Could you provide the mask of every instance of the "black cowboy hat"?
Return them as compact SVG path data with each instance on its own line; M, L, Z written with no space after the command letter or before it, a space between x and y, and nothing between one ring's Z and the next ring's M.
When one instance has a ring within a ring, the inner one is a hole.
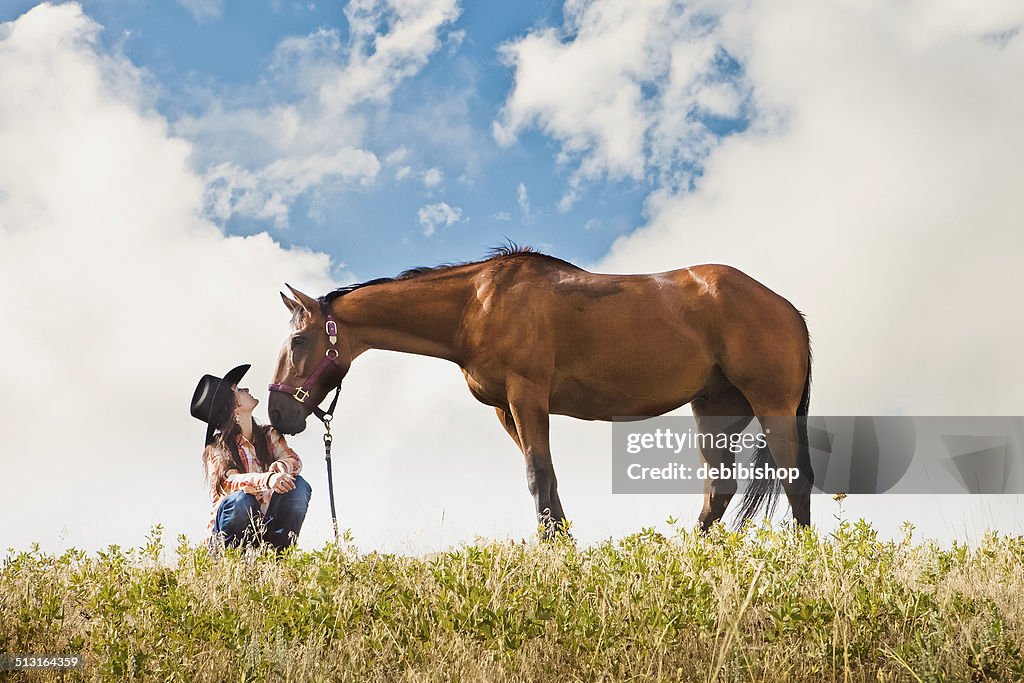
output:
M205 375L200 379L192 398L190 411L192 416L208 424L207 428L205 444L210 444L215 429L223 423L233 406L234 400L230 387L238 383L250 368L251 364L244 364L231 369L222 379L211 375Z

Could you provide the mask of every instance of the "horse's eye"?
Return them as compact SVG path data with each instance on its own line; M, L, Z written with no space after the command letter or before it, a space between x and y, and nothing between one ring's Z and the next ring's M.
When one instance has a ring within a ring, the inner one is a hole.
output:
M293 338L291 343L293 349L302 348L306 343L306 338L299 336Z

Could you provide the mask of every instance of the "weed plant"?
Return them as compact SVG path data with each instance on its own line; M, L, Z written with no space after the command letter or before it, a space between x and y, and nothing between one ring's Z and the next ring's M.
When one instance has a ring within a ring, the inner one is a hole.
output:
M56 557L33 549L8 553L0 571L0 653L84 653L88 664L79 672L6 674L17 680L281 681L286 680L399 681L951 681L1024 680L1024 538L988 534L977 547L915 542L909 525L900 541L882 541L868 522L842 522L834 532L763 526L736 532L717 526L708 535L680 528L668 537L652 529L580 549L569 542L483 542L424 557L359 552L351 543L278 553L229 550L217 557L179 536L175 566L166 563L161 527L154 528L143 548L124 550L114 545L91 555L74 548Z

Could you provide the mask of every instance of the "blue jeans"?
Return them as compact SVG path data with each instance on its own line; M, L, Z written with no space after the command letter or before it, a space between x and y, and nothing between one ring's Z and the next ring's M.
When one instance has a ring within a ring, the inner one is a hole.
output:
M295 476L295 489L284 494L273 492L265 516L261 515L259 502L254 495L241 491L237 491L226 497L219 506L215 516L214 538L221 534L226 547L257 545L260 541L265 542L281 550L295 543L307 512L312 490L307 481L301 476Z

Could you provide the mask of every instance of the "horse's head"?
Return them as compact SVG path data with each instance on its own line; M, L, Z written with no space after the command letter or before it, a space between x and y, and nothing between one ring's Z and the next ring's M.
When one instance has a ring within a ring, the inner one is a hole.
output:
M281 433L294 434L303 431L310 413L317 411L317 407L331 390L339 386L351 363L351 352L338 324L331 315L329 307L287 285L296 300L291 299L282 293L282 299L292 315L290 333L281 349L268 403L268 408L271 424Z

